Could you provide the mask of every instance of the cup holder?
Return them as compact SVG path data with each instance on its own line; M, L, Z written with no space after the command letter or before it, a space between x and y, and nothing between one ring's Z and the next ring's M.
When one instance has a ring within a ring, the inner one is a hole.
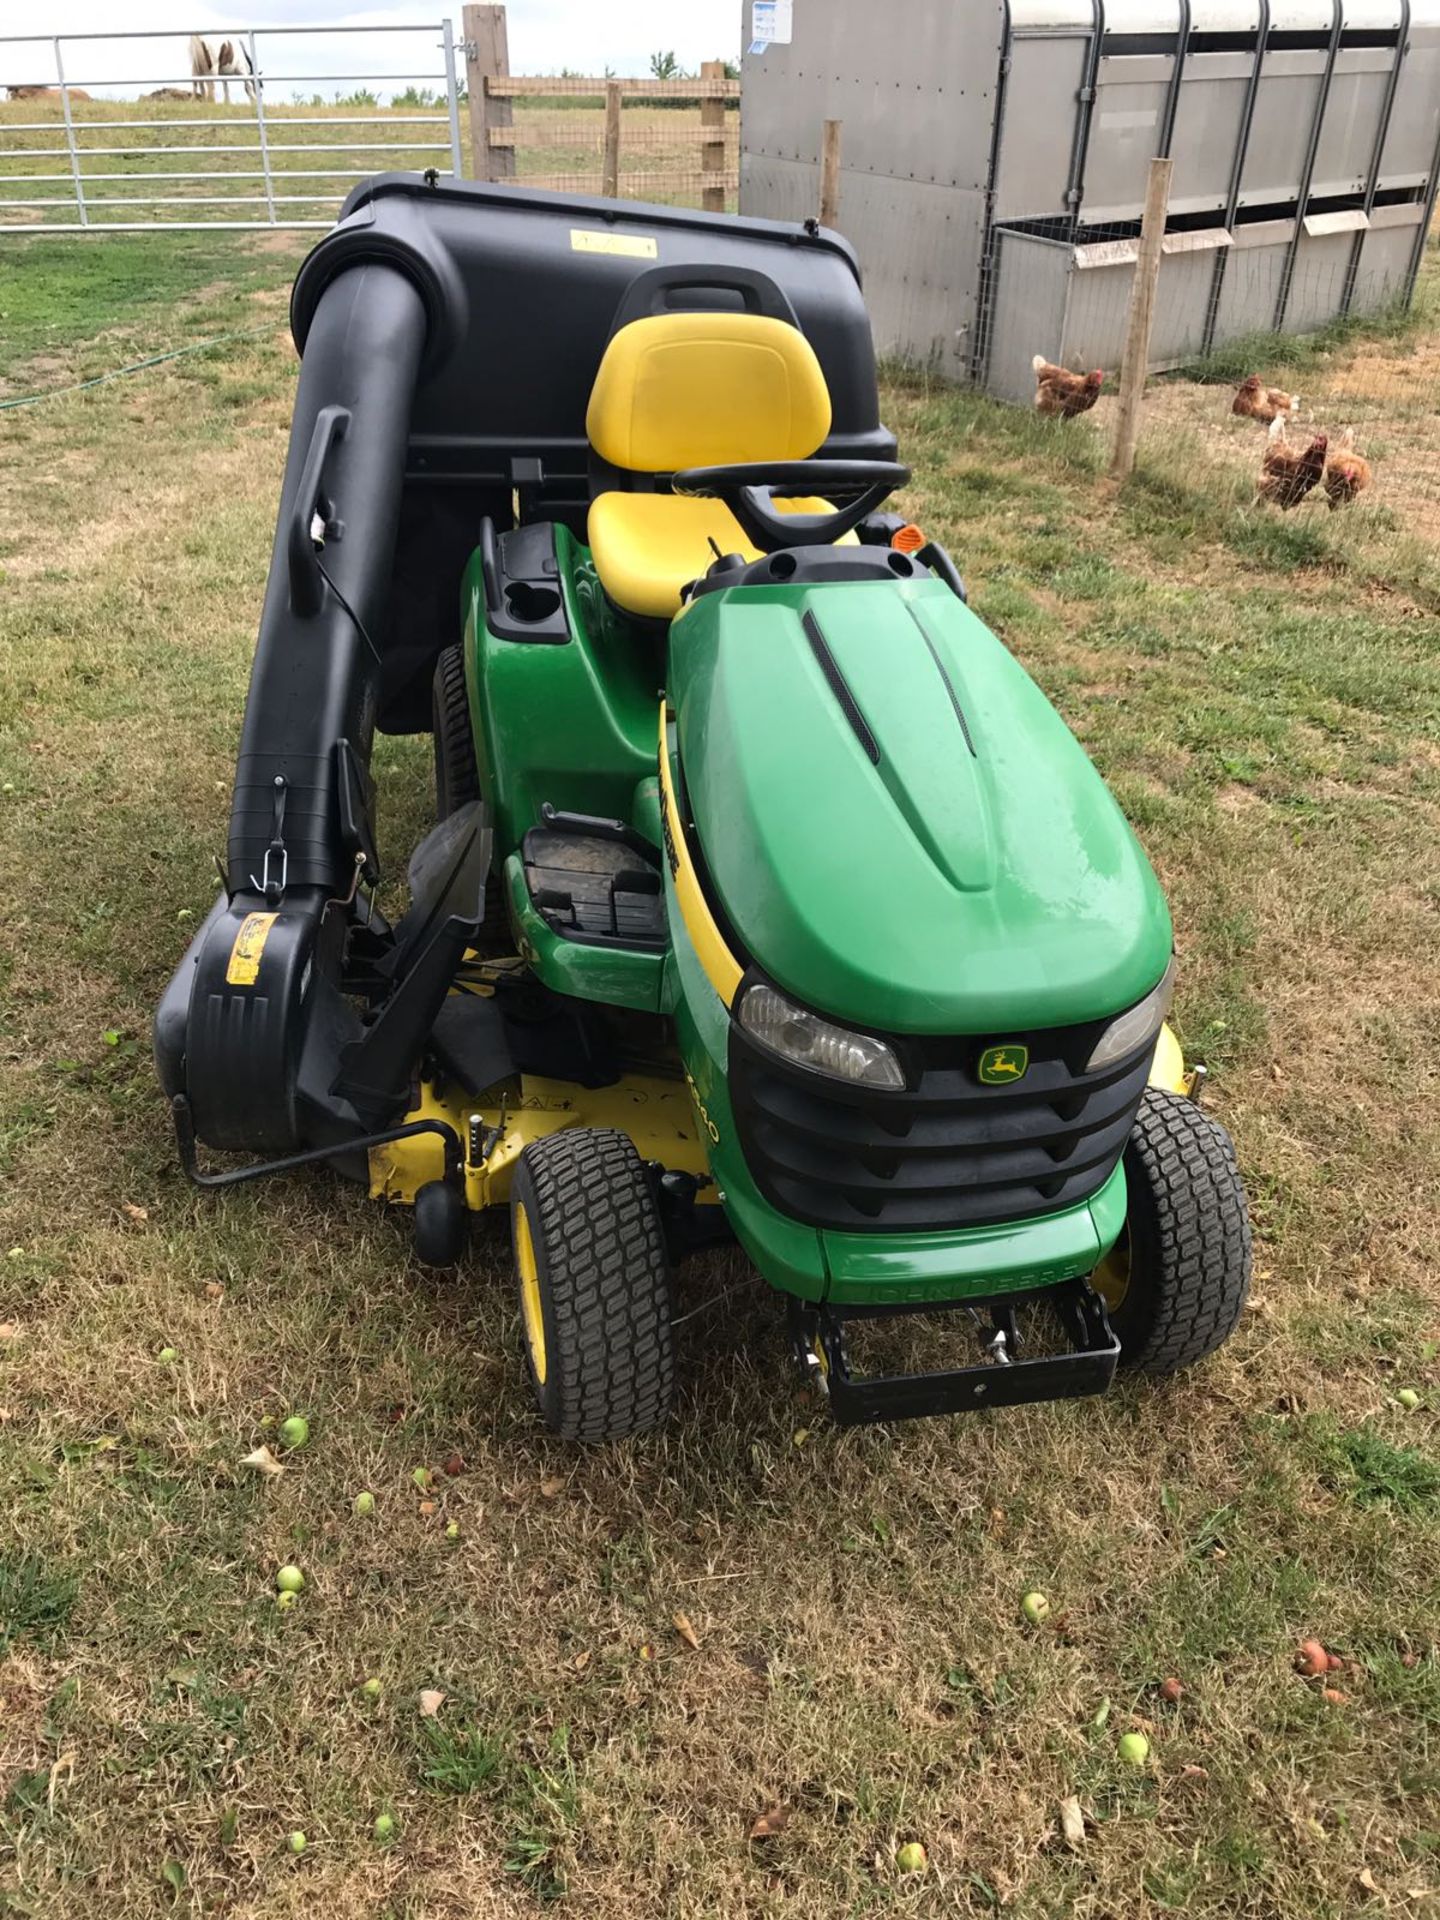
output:
M536 585L523 580L506 582L505 597L507 610L514 620L523 624L540 624L550 619L560 610L561 598L558 589L544 585Z

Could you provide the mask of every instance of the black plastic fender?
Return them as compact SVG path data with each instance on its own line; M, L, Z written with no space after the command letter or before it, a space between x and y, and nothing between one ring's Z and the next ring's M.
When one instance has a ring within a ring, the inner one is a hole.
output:
M297 1107L298 1078L319 922L319 902L300 907L248 907L237 898L210 919L194 968L185 1042L185 1080L198 1136L211 1146L262 1153L292 1151L303 1139Z

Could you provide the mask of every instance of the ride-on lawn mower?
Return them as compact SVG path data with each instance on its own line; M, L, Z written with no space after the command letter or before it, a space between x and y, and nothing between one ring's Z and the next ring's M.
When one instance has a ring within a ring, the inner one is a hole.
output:
M1093 1393L1124 1363L1162 1374L1208 1355L1235 1326L1251 1264L1245 1201L1227 1134L1198 1110L1169 1026L1173 935L1164 897L1137 841L1079 746L1020 666L971 611L950 556L883 505L908 476L879 420L870 335L853 254L832 232L662 208L387 175L361 186L298 274L291 315L303 358L283 500L237 770L224 888L160 1004L155 1049L187 1173L211 1187L323 1162L412 1208L420 1260L455 1265L472 1210L509 1204L524 1350L540 1414L560 1434L595 1442L653 1426L672 1403L671 1272L681 1255L733 1236L788 1306L792 1345L843 1423ZM437 822L410 859L408 908L392 927L381 914L370 754L375 729L434 733ZM852 1366L845 1331L856 1321L947 1309L980 1334L962 1366L886 1376ZM196 1144L264 1157L224 1172L201 1172Z

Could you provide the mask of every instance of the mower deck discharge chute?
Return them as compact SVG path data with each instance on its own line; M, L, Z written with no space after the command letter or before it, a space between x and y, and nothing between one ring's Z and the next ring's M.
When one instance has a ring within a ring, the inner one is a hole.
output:
M389 175L363 185L299 273L291 310L303 359L281 513L237 769L225 884L156 1014L156 1057L188 1172L221 1186L320 1160L414 1210L418 1255L437 1266L459 1260L471 1211L509 1206L524 1349L538 1407L555 1431L595 1442L653 1426L672 1399L671 1273L681 1255L733 1236L788 1304L791 1343L842 1421L864 1421L1100 1391L1120 1363L1165 1373L1218 1347L1242 1308L1251 1260L1244 1198L1228 1136L1197 1108L1167 1016L1173 973L1170 915L1144 853L1079 746L1019 664L972 613L949 555L882 507L908 477L880 420L869 331L853 255L828 231ZM409 861L409 907L392 927L379 911L372 743L376 729L434 734L437 820ZM861 1373L846 1346L847 1327L941 1311L979 1332L966 1365L939 1371ZM227 1172L200 1173L196 1144L250 1156Z

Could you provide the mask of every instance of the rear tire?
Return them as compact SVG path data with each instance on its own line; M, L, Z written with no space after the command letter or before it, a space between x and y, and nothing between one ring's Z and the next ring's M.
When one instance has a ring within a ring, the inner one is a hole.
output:
M469 803L482 798L462 649L455 645L442 652L437 661L432 686L432 723L436 818L441 821ZM486 878L484 916L477 951L487 955L506 952L510 946L500 878L492 867Z
M586 1443L608 1442L650 1429L668 1417L674 1385L670 1274L662 1228L648 1175L630 1139L615 1130L575 1129L534 1142L521 1155L512 1184L511 1215L526 1361L537 1406L548 1428L565 1438Z
M481 795L462 649L455 645L442 652L437 661L432 686L432 719L437 819L445 819Z
M1152 1087L1145 1093L1124 1157L1128 1193L1126 1222L1116 1249L1096 1273L1095 1284L1110 1306L1110 1322L1121 1343L1120 1365L1153 1375L1166 1375L1204 1359L1228 1338L1243 1311L1251 1274L1252 1250L1247 1208L1233 1145L1226 1130L1181 1096Z

